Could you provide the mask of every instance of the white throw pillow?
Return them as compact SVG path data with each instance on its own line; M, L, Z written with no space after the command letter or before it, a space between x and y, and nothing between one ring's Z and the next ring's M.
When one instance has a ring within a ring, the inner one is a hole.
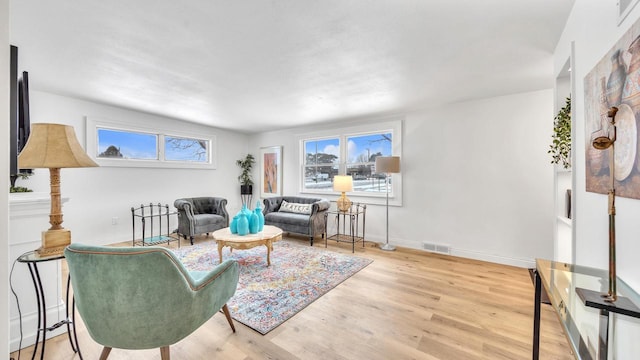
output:
M311 214L312 210L312 204L290 203L285 200L283 200L281 205L279 209L279 212L285 212L301 214Z

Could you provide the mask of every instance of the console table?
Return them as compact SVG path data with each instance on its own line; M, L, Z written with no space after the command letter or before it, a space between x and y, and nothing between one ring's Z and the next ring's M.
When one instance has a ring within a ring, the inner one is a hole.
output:
M539 359L540 321L540 309L541 293L544 287L547 292L553 308L557 314L568 341L571 347L576 359L593 359L604 360L608 358L609 350L609 345L616 333L610 333L610 313L615 313L640 319L640 311L637 306L640 302L640 296L623 281L618 278L617 282L619 299L614 303L605 303L600 300L599 294L608 292L608 274L606 270L545 260L536 259L535 290L533 335L533 360Z

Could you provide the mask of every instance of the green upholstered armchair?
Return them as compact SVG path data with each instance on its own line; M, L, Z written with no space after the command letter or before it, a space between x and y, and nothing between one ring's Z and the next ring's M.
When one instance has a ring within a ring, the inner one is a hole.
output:
M149 247L145 248L92 246L75 243L66 248L64 252L68 265L77 308L91 337L98 343L104 346L100 359L107 359L111 348L134 349L160 348L162 359L169 359L169 347L189 335L215 314L222 309L233 331L235 330L226 302L235 294L239 275L238 264L233 260L227 260L209 272L189 272L171 251L160 247Z

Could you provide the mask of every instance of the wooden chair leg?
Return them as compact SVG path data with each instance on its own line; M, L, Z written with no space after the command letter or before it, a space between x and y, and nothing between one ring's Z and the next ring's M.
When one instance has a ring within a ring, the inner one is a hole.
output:
M234 333L236 332L230 313L228 309L227 304L225 304L222 308L223 311L231 328Z
M164 360L170 360L170 350L169 346L165 346L160 348L161 355L161 359Z
M110 347L106 347L106 345L103 349L99 359L102 360L106 360L108 357L112 348Z

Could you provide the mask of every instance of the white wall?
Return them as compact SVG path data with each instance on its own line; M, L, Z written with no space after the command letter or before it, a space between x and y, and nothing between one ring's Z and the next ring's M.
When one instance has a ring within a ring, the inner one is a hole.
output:
M3 289L0 296L0 324L6 324L0 327L0 354L9 354L9 289L8 275L9 271L8 246L9 229L8 228L8 191L0 191L0 289ZM5 130L0 132L0 143L4 144L0 149L0 168L6 169L0 177L0 188L8 189L9 185L9 71L0 71L0 93L0 127ZM9 69L9 0L0 0L0 69Z
M168 203L173 210L173 201L179 197L220 196L228 199L228 212L240 208L239 184L237 180L240 170L235 164L236 159L243 157L247 151L247 135L191 124L176 120L142 113L38 91L31 91L31 122L51 122L72 125L81 144L84 144L86 116L160 128L183 130L186 125L193 133L214 133L217 137L217 170L98 167L94 168L61 169L61 196L70 200L63 206L64 226L72 231L72 241L94 244L108 244L132 239L132 222L130 208L149 203ZM27 180L18 180L21 185L25 185L36 191L49 192L49 172L45 169L36 169L34 176ZM113 217L118 217L117 225L112 225ZM32 83L36 82L37 74L32 74ZM48 229L48 224L42 224L42 230Z
M576 208L574 214L574 225L576 229L576 264L608 269L608 211L607 196L585 191L585 117L584 78L615 44L640 17L640 5L636 7L622 23L618 25L616 1L577 0L575 4L560 41L554 54L556 71L560 69L569 56L572 41L575 45L573 76L575 80L575 94L573 94L574 125L577 131L573 146L576 152L575 161L572 167L576 186L573 193L576 198ZM617 197L616 202L616 224L617 268L618 276L630 285L636 292L640 292L640 264L638 260L640 253L640 227L638 226L640 217L640 200ZM620 315L614 324L615 342L614 351L619 359L637 359L640 355L640 344L637 340L640 335L640 322Z
M423 241L450 245L454 255L522 266L533 266L535 257L551 258L553 254L552 218L553 210L553 170L547 151L550 141L553 116L553 90L545 90L450 105L404 115L402 160L403 182L403 206L390 208L390 243L413 248L422 248ZM297 136L327 129L326 125L259 134L252 137L249 150L257 156L260 147L283 145L284 178L283 183L284 194L299 194L299 163ZM386 235L384 205L370 204L367 209L366 239L383 243ZM346 127L354 124L341 122L330 125L336 127ZM372 120L365 120L354 123L366 123Z

